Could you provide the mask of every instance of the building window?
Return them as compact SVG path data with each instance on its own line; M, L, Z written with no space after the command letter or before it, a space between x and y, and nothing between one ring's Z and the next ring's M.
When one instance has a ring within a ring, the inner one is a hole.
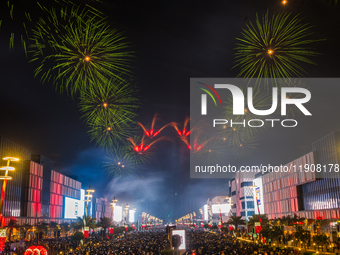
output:
M241 216L246 216L245 212L243 212L245 211L241 212Z
M247 201L247 208L249 209L253 209L254 207L254 202L252 201Z
M232 194L232 196L236 195L236 191L233 191Z
M253 182L242 182L241 185L241 187L252 186L253 184Z
M254 215L256 213L253 211L248 211L247 214L248 217Z
M242 209L246 209L245 206L245 202L242 202Z

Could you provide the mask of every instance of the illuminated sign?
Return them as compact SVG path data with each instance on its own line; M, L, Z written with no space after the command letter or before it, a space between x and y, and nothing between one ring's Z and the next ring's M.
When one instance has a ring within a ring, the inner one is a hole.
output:
M123 217L122 219L122 207L120 206L114 206L113 219L114 221L118 222L122 221Z
M225 214L230 212L230 204L213 204L212 207L212 213L215 214L219 213L223 213Z
M67 197L65 197L64 210L64 218L67 219L75 219L78 217L83 217L84 213L84 201L71 198Z
M204 205L203 214L204 212L204 221L207 221L208 219L208 206L206 205Z
M131 223L135 221L134 218L135 211L133 210L129 210L129 222Z
M172 236L175 235L179 235L180 237L180 245L178 249L181 250L186 250L186 245L185 230L179 230L173 229L171 230L172 232Z

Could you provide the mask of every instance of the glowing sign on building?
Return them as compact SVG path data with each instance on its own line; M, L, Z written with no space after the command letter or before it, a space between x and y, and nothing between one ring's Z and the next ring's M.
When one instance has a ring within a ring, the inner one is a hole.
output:
M213 204L212 207L212 213L215 214L223 213L225 214L230 212L230 204Z
M84 213L84 201L71 198L67 197L65 197L65 203L64 214L64 218L69 219L75 219L78 217L83 217Z
M204 205L203 211L204 221L207 221L209 217L208 216L208 205Z
M134 218L135 211L133 210L129 210L129 222L132 223L136 220L134 219L135 217Z
M114 206L113 219L116 222L118 222L122 221L123 218L122 217L123 213L122 215L122 207L120 206L116 206L118 205Z

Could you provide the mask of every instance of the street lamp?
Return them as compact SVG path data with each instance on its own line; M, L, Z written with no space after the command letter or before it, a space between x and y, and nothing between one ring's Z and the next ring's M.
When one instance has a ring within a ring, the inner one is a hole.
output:
M11 161L15 162L20 160L19 159L14 157L4 157L3 160L7 161L7 165L6 166L2 166L1 165L0 170L5 170L5 174L4 176L0 176L0 180L4 180L2 187L0 205L0 210L1 226L5 225L4 224L4 219L2 216L2 209L4 204L6 185L7 187L7 182L8 180L12 180L12 176L8 176L8 171L14 171L15 169L14 167L10 167L10 163Z
M88 190L86 190L87 194L85 194L86 200L85 199L86 205L86 209L85 214L83 219L84 229L84 234L85 232L85 231L89 231L87 225L86 227L86 222L88 207L88 203L92 200L89 198L92 198L92 194L90 194L95 192L95 190L91 189L91 187L90 185Z

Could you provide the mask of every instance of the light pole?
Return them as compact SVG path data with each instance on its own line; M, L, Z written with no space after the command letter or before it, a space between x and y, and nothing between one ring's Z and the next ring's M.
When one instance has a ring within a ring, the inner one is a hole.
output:
M85 231L89 231L88 227L86 225L87 215L88 207L88 203L92 200L89 198L92 198L92 194L90 194L95 192L95 190L91 189L91 187L90 185L88 190L86 190L87 194L85 194L86 200L85 199L86 204L86 208L85 213L83 220L84 229L83 230L85 234Z
M14 157L6 157L2 159L6 161L7 161L7 165L5 166L0 167L0 170L5 170L5 174L4 176L0 176L0 180L4 180L2 187L1 193L0 208L1 226L4 226L4 218L2 215L2 209L4 204L6 185L7 187L7 182L8 180L12 180L12 176L8 176L8 171L14 171L15 169L16 168L12 167L9 166L11 161L16 162L14 161L19 161L19 159Z
M259 187L254 184L251 186L250 187L254 189L254 198L255 198L258 209L258 213L259 215L258 215L260 223L261 229L262 227L262 220L260 216L260 211L258 200L256 191L256 187L257 188ZM255 226L254 227L255 229Z

